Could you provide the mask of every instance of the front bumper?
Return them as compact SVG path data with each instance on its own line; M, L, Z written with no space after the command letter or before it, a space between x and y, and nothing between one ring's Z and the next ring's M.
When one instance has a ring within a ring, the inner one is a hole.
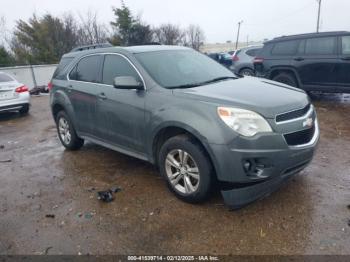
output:
M20 110L22 107L30 104L30 97L29 92L23 92L25 93L20 93L16 98L5 100L0 100L0 112L15 111Z
M234 209L240 208L269 194L279 188L282 183L286 181L292 176L298 173L302 170L311 162L319 140L319 127L316 119L315 124L315 131L313 136L309 143L298 146L288 146L282 134L269 134L262 135L248 141L245 139L241 141L237 141L228 146L220 145L210 145L216 157L215 164L218 179L223 186L221 193L226 204L230 207ZM247 161L254 162L254 169L259 172L250 172L244 165Z

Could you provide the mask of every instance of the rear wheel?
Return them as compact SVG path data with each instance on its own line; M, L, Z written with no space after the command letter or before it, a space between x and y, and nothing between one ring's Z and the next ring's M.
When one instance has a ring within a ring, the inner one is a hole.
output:
M168 139L160 149L159 158L159 164L160 172L167 182L169 188L177 197L186 202L195 203L202 202L207 199L211 191L213 179L212 178L212 168L211 163L201 145L200 145L193 139L185 135L181 135Z
M254 76L254 71L252 69L246 68L241 70L240 70L239 74L242 76Z
M19 113L23 115L28 114L29 110L29 105L27 104L28 105L24 105L19 111Z
M56 120L56 124L59 138L61 142L64 147L70 150L76 150L80 149L83 145L84 144L84 140L78 137L75 130L73 125L67 114L63 111L60 111L57 115Z
M298 87L298 86L297 82L295 78L292 74L288 73L281 73L277 75L272 79L272 80L285 84L290 85L288 86Z

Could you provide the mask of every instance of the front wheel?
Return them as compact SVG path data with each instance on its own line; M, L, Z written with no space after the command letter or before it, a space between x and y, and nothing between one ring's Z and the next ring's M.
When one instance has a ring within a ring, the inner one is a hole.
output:
M84 140L78 137L75 130L73 125L67 114L63 111L60 111L57 115L56 120L56 124L59 138L61 142L64 147L70 150L76 150L80 149L83 145L84 144Z
M166 180L169 188L178 198L184 201L192 203L197 203L205 201L209 197L212 187L213 180L212 177L212 168L211 163L204 149L194 140L188 136L182 135L168 139L160 149L159 158L159 166L161 174Z

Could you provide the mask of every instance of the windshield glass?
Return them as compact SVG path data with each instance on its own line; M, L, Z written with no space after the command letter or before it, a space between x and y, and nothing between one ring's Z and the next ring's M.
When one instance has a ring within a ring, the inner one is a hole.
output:
M233 73L210 58L197 52L190 50L174 50L172 51L166 51L148 52L135 54L136 57L153 79L161 86L167 88L188 88L205 84L212 81L218 80L223 80L229 78L235 78Z

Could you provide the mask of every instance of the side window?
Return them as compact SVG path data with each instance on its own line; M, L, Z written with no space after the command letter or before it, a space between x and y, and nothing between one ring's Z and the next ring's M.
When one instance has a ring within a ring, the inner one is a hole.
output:
M271 52L273 56L274 55L287 56L294 55L296 52L298 44L298 41L285 41L277 43L276 43Z
M343 36L342 39L342 55L350 55L350 36Z
M139 76L135 69L133 67L124 57L117 55L106 55L103 67L103 73L102 80L103 84L109 85L113 85L114 79L115 77L124 76L131 76L140 81L141 81Z
M250 49L252 50L248 50L246 53L248 56L255 57L260 50L261 49Z
M64 69L68 66L73 59L73 57L64 57L66 58L62 58L53 75L53 78L59 78L59 77Z
M334 37L324 37L322 38L314 38L306 40L305 53L307 55L331 55L336 53L336 38Z
M77 80L77 72L76 74L77 70L77 65L75 65L73 69L71 71L69 75L69 79L72 80Z
M306 41L304 40L302 40L299 45L298 50L298 52L296 52L300 55L303 55L305 52L305 45Z
M94 56L89 56L82 59L81 59L71 72L69 76L71 80L74 80L86 82L92 82L94 83L99 82L99 75L101 56L97 55L92 55Z

